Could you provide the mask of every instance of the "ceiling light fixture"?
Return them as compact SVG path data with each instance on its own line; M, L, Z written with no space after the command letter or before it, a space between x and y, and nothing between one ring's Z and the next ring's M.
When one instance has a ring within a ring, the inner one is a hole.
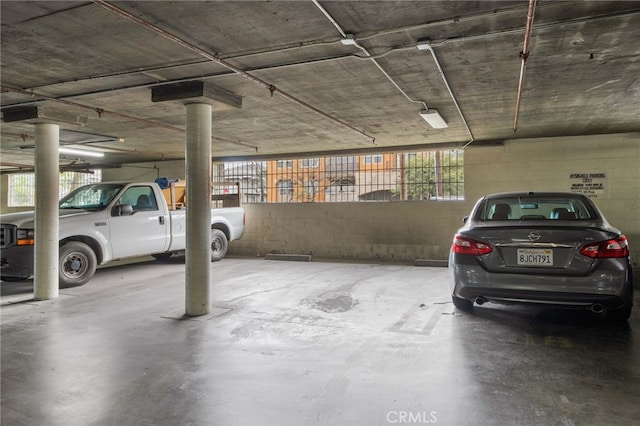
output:
M356 43L355 36L352 34L346 34L346 37L340 40L343 45L356 45Z
M74 149L70 148L60 147L59 149L59 153L62 154L69 154L74 155L91 157L95 157L99 158L104 157L104 153L100 152Z
M428 109L420 111L420 115L432 128L437 129L443 129L448 127L448 124L438 112L436 109Z

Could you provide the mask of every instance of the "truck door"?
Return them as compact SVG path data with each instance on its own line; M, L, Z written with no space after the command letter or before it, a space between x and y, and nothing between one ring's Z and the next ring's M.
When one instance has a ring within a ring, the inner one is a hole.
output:
M169 238L169 229L165 209L159 207L159 202L164 202L164 200L157 201L152 186L142 185L129 187L116 202L116 205L130 205L133 210L133 215L111 216L110 221L110 237L113 256L115 258L150 254L163 252L167 249Z

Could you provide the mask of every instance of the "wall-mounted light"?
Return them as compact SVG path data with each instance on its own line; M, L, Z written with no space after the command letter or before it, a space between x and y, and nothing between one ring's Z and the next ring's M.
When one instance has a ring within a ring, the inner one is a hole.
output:
M443 129L448 127L448 124L438 112L436 109L429 109L420 111L420 115L432 128L437 129Z
M70 148L60 147L59 149L59 153L62 154L68 154L82 156L91 157L95 157L99 158L104 157L104 153L95 151L91 151L74 149Z

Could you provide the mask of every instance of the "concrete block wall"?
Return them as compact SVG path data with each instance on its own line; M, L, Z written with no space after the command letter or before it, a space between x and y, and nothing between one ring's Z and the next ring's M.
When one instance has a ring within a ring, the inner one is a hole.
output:
M244 204L247 220L244 237L230 245L229 253L246 256L264 256L269 253L284 254L309 254L315 257L357 260L401 261L412 262L416 259L446 259L454 232L462 225L462 217L468 214L472 203L459 201L439 201L433 202L299 203ZM103 180L152 180L159 176L184 178L184 161L168 161L127 166L120 169L107 169L103 171Z
M571 174L604 173L603 189L594 194L596 202L612 224L622 230L629 240L635 265L640 265L640 134L622 134L506 141L503 146L488 147L470 145L465 151L465 202L409 202L327 203L283 204L247 204L247 227L243 239L232 244L231 253L263 256L268 253L307 254L320 257L398 261L411 261L415 259L446 259L455 230L461 226L461 218L468 214L475 201L485 193L511 191L569 191L581 179L571 178Z
M283 204L245 204L247 223L244 237L231 245L231 252L246 255L263 256L270 253L289 254L308 254L315 257L385 261L407 261L412 262L416 259L446 259L455 230L462 225L462 218L468 210L465 202L438 201L430 203L416 202L319 203Z
M300 204L246 204L247 224L244 238L230 245L230 254L261 256L271 253L294 254L310 254L316 257L389 261L412 261L416 259L446 260L454 232L462 225L461 218L468 214L475 201L484 194L493 192L527 190L568 191L578 180L570 178L572 174L605 173L604 188L596 194L595 201L613 225L621 229L628 237L636 267L640 266L640 133L533 139L506 141L503 146L470 145L465 151L465 201L407 202L306 203ZM104 169L103 180L152 180L159 177L185 178L184 160L152 163L132 164L120 169ZM6 208L6 176L2 176L2 205Z
M104 169L102 173L103 181L152 181L160 177L177 178L184 179L185 175L185 160L173 160L168 161L140 163L124 165L120 168Z
M465 151L465 196L470 202L489 192L516 191L570 191L573 185L583 180L570 177L576 174L604 173L606 178L596 180L604 185L604 189L593 194L593 199L612 225L623 231L630 243L634 264L640 267L640 133L518 140L510 141L499 147L475 147L471 144Z

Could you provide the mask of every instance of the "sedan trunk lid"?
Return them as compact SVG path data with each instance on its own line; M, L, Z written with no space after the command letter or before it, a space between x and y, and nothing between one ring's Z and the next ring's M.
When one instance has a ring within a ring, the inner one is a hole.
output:
M486 242L491 244L493 251L481 259L486 269L492 272L539 274L586 275L592 270L595 260L580 253L581 248L588 244L609 239L613 237L610 233L597 228L587 229L583 228L579 229L570 226L564 227L555 226L551 227L510 226L508 227L485 227L477 228L464 235L474 239Z

